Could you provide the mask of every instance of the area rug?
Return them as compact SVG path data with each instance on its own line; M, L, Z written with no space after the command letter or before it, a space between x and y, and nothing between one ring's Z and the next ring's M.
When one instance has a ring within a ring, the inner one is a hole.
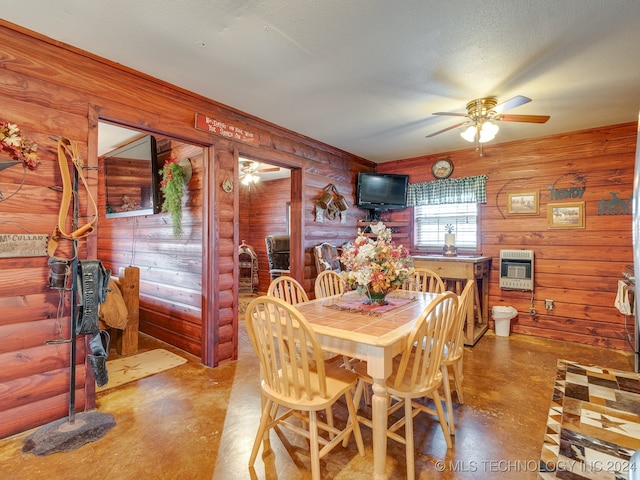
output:
M129 356L107 361L107 368L109 379L107 384L101 387L96 387L96 392L98 392L124 384L133 381L141 379L178 366L187 362L186 359L164 349L156 349Z
M555 384L540 461L538 479L601 479L624 480L628 479L629 459L640 446L640 374L632 372L627 372L581 364L565 360L558 360Z
M243 315L246 311L247 306L249 305L251 301L252 301L260 295L252 294L241 294L238 298L238 313Z

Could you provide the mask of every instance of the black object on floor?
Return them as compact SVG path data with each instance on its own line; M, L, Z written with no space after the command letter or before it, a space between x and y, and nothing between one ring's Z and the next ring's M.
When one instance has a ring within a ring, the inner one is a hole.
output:
M76 414L72 424L66 417L43 426L25 438L22 452L27 453L33 453L37 456L46 456L58 452L67 452L75 450L87 443L98 440L104 436L108 430L115 426L113 415L93 411Z

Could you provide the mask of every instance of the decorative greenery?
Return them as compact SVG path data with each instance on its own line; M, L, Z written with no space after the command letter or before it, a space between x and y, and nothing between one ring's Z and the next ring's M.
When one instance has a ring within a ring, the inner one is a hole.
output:
M360 293L374 294L379 293L387 293L401 286L409 280L414 271L413 262L408 250L401 245L397 246L391 239L392 235L391 229L387 228L384 223L380 222L369 227L377 238L369 238L362 230L358 229L358 235L354 243L345 248L340 258L346 269L341 275L344 281L352 288L357 288Z
M35 170L39 162L36 156L37 148L37 144L23 136L19 127L15 124L6 121L0 123L0 149L8 153L14 159L22 162L30 170Z
M176 158L171 157L164 165L160 173L162 174L162 180L160 184L161 190L164 196L164 201L162 207L162 212L169 212L172 219L173 231L174 238L180 238L182 235L182 206L185 189L186 178L185 171Z

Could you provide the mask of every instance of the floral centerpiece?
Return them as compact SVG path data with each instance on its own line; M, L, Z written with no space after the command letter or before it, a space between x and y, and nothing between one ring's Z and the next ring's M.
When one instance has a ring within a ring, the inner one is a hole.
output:
M357 289L360 294L368 296L365 301L372 304L386 304L385 297L388 293L404 284L409 280L414 271L412 259L407 249L401 245L396 245L392 240L391 230L380 222L369 227L375 238L370 238L360 228L355 242L345 248L340 258L346 269L341 275L346 284L353 289Z
M184 169L176 158L171 157L164 165L161 171L162 177L160 187L164 197L162 208L162 212L169 212L172 220L173 234L176 239L182 237L182 216L183 196L185 191L186 175Z
M30 170L35 170L39 162L36 156L37 148L37 144L23 136L19 127L15 124L6 121L0 123L0 149L8 153L11 158L21 162Z

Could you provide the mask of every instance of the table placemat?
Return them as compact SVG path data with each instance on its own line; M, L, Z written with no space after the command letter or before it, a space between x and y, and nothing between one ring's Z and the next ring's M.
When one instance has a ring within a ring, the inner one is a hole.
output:
M395 297L391 295L386 296L387 305L368 305L364 303L362 299L358 299L340 302L334 305L329 306L329 308L344 310L351 312L361 313L369 315L380 315L394 309L405 305L410 302L415 301L415 298Z

